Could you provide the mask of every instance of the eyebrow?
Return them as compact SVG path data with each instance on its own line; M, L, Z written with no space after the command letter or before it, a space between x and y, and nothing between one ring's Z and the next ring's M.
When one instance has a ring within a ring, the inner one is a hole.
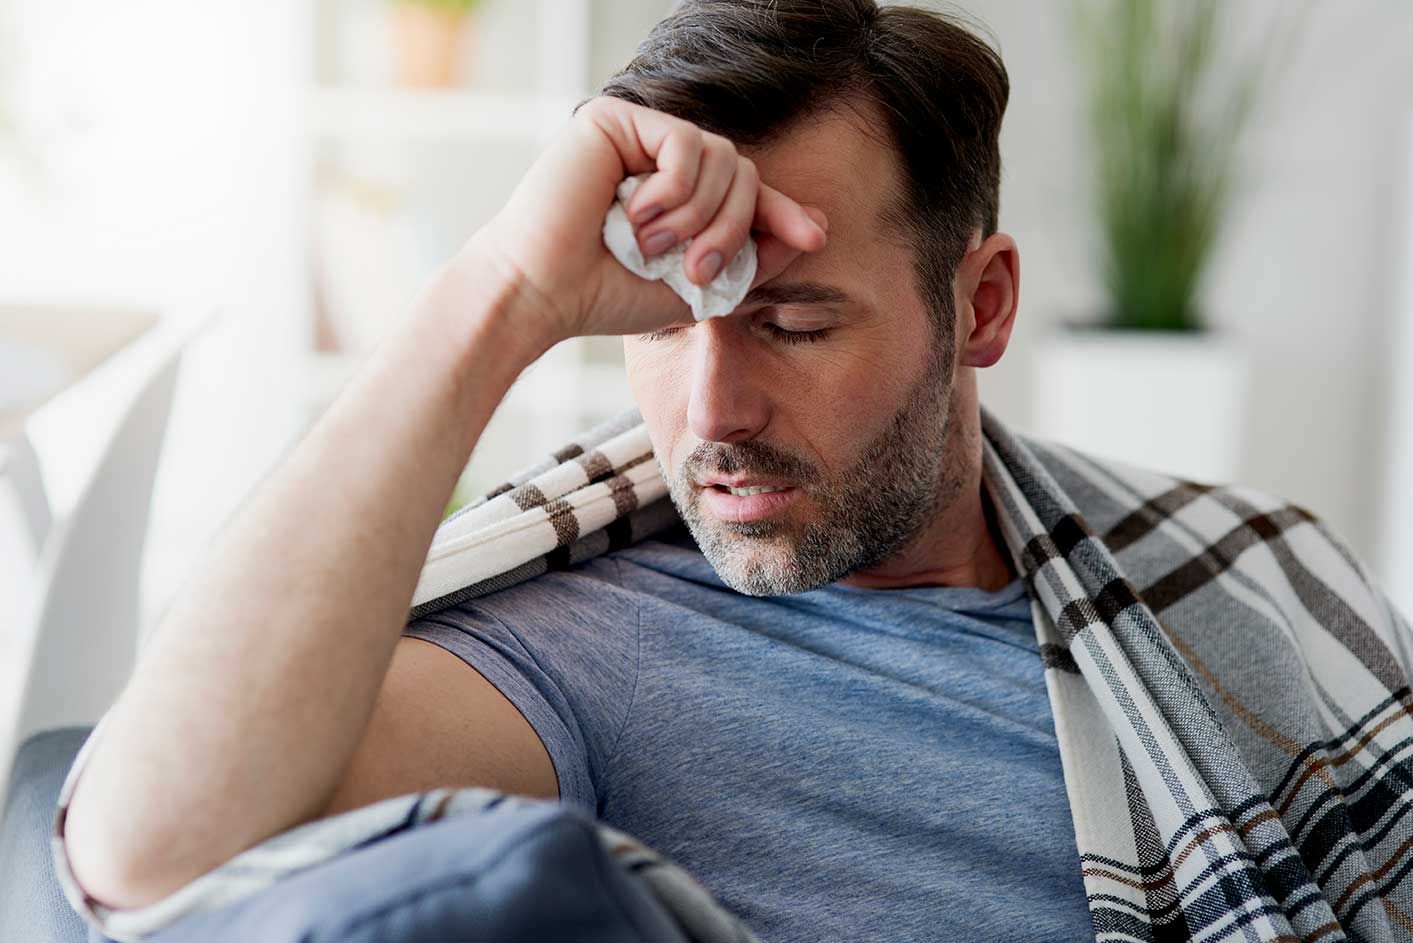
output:
M741 302L741 306L761 306L795 304L848 304L854 302L854 298L836 287L818 282L795 282L782 284L771 282L766 282L750 291Z

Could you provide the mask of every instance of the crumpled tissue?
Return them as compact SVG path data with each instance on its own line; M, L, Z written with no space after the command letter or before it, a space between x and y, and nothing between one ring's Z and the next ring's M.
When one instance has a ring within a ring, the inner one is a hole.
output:
M644 259L635 237L635 231L626 214L626 205L640 184L652 175L645 173L625 178L617 187L617 198L607 213L603 228L603 240L616 259L634 274L649 280L662 280L690 305L695 321L727 315L738 306L748 292L757 270L756 242L750 237L732 260L707 285L698 285L688 278L684 265L686 251L691 239L649 259Z

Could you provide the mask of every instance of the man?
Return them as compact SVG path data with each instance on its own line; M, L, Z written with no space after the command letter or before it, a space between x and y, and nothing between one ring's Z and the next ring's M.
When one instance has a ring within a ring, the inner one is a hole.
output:
M1308 874L1262 797L1243 804L1236 750L1207 704L1226 691L1115 685L1118 694L1157 704L1087 700L1060 736L1097 742L1104 769L1062 759L1050 707L1089 696L1072 676L1185 670L1078 515L1056 512L1027 540L1003 533L995 496L1009 494L1004 522L1017 534L1045 491L985 458L1011 440L983 426L975 373L1003 356L1019 304L1019 250L997 227L1000 125L1009 83L995 51L940 15L865 1L695 2L660 23L627 70L582 108L487 224L417 300L415 312L244 511L161 623L84 769L62 833L73 875L95 899L118 909L148 905L239 852L298 824L434 785L477 785L578 803L682 863L764 939L1078 939L1109 932L1137 939L1306 929L1397 925L1406 890L1393 879L1335 901L1306 893ZM583 334L624 334L630 382L683 528L401 626L441 510L486 421L517 373L556 341ZM761 265L750 296L728 317L695 323L669 288L633 277L603 249L599 228L623 176L649 172L626 209L647 255L691 239L686 271L704 284L754 231ZM1129 805L1095 810L1086 775L1128 790ZM1246 624L1174 612L1172 645L1188 645L1187 628ZM1065 601L1083 552L1107 581ZM1386 839L1407 804L1379 804ZM1368 874L1393 868L1370 837ZM1159 532L1139 516L1107 533ZM1349 809L1317 800L1364 828L1353 790ZM1163 765L1183 749L1194 752L1191 770ZM1194 834L1164 849L1183 815ZM1173 712L1199 715L1186 727L1161 726ZM1134 827L1099 837L1105 815ZM1352 841L1330 869L1354 867ZM1135 499L1135 515L1172 508ZM1386 633L1353 646L1395 644Z

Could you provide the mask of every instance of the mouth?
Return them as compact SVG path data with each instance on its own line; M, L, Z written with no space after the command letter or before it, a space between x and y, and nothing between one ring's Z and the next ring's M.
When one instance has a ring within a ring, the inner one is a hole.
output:
M764 519L778 514L798 497L799 488L790 485L755 483L728 484L722 481L698 485L703 503L721 521L741 523Z
M780 485L754 485L734 487L719 483L707 486L722 492L741 497L765 493L771 493L785 490L790 486Z

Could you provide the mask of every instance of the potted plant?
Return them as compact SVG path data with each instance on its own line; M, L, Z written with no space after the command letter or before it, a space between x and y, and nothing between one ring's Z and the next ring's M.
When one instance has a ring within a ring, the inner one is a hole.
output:
M1221 0L1077 0L1075 21L1092 137L1096 211L1106 308L1097 324L1066 324L1041 343L1036 372L1044 381L1036 399L1036 422L1044 433L1078 448L1200 480L1221 481L1238 477L1250 368L1244 351L1232 338L1211 328L1198 300L1199 287L1239 181L1238 146L1277 57L1269 54L1228 62L1217 56Z
M461 53L473 14L481 0L392 0L394 55L397 78L400 84L420 88L442 88L456 85L463 68Z

